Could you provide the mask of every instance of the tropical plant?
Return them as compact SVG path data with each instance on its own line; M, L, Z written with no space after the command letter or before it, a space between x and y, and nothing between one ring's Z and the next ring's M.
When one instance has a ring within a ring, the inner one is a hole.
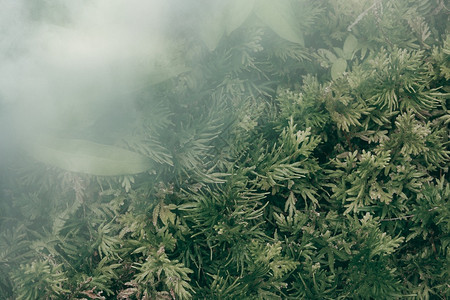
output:
M95 142L75 137L62 139L68 132L25 143L24 155L0 172L0 293L7 299L389 299L446 299L450 296L449 275L450 266L449 101L449 80L450 38L448 28L448 8L444 1L380 0L368 1L257 0L237 1L194 1L185 18L193 34L185 35L181 29L169 36L178 42L169 52L177 58L165 68L149 70L149 84L132 94L137 119L126 131L108 144L101 136Z

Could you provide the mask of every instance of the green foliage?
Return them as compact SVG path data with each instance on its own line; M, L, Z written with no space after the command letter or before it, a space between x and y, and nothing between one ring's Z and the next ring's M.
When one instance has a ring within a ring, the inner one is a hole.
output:
M58 144L53 150L41 148L31 156L10 163L0 174L0 294L9 299L394 299L446 299L450 296L449 277L450 231L449 136L449 57L448 12L443 1L362 1L256 0L197 5L188 20L200 18L189 37L180 37L171 53L177 57L166 68L156 64L149 72L148 83L129 97L137 109L136 121L109 146L82 141ZM83 166L70 160L90 154L103 163Z
M15 286L18 291L17 294L17 299L56 299L57 297L69 292L69 291L63 289L62 285L67 279L62 271L62 265L56 265L48 259L43 261L40 260L31 262L31 264L27 264L19 268L14 276Z
M137 273L134 278L139 290L141 290L144 297L159 298L165 295L177 295L179 299L184 299L191 298L191 292L192 288L189 284L190 280L188 274L193 272L182 264L175 261L171 261L164 252L164 248L160 248L156 253L151 253L147 258L145 262L141 264L136 264ZM158 285L163 285L166 290L165 292L157 291Z

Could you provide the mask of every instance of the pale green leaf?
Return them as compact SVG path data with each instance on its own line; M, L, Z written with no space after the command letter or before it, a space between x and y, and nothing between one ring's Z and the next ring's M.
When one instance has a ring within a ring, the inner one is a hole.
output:
M114 176L141 173L150 169L154 163L148 158L135 152L109 145L101 144L85 140L75 139L59 139L53 138L41 140L32 144L28 149L31 156L40 162L69 171L101 176Z
M341 58L345 58L344 52L343 49L337 47L333 47L333 49L337 56Z
M226 31L227 35L228 35L235 30L241 26L245 21L253 10L255 2L255 0L244 0L246 1L238 0L228 0L228 13L226 23Z
M281 37L289 41L303 45L304 45L304 40L301 32L297 32L297 23L289 0L279 0L275 1L271 0L259 0L255 6L255 13L257 17L277 34Z
M214 51L225 33L228 35L242 25L251 13L253 10L255 0L248 0L244 1L238 0L230 0L213 6L211 9L206 9L201 17L201 21L200 36L203 41L209 50Z
M343 75L343 74L346 70L347 66L347 63L345 59L341 58L338 58L333 64L331 68L331 75L333 80L335 80Z
M356 37L350 34L346 39L344 43L343 50L344 54L344 58L349 59L353 58L352 57L353 52L355 51L358 45L358 41L357 41Z
M222 38L225 32L226 24L225 16L223 12L224 7L220 6L221 7L214 7L214 9L208 9L203 12L203 16L200 17L201 19L200 37L209 50L214 51Z
M320 54L327 59L332 63L337 60L337 58L335 54L330 51L326 49L319 49L318 52Z

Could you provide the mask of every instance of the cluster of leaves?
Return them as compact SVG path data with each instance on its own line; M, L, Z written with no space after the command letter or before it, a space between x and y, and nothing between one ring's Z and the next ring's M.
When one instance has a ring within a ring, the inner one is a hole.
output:
M57 163L23 158L1 173L0 232L0 294L10 299L342 299L352 298L385 299L409 297L418 299L450 298L450 247L449 120L448 101L449 59L448 10L443 1L382 0L368 1L345 0L333 1L289 0L286 1L228 1L226 5L202 10L201 19L205 26L196 27L196 34L183 38L186 69L135 94L139 117L131 132L116 143L132 161L151 162L151 170L135 175L131 166L122 173L104 177L89 171L75 173L59 151ZM91 150L93 145L77 141Z

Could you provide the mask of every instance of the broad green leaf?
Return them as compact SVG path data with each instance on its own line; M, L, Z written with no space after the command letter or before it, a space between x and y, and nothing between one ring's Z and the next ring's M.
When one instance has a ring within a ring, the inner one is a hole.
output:
M367 52L368 52L368 48L367 47L363 47L361 50L361 59L362 61L365 57Z
M259 0L255 5L255 13L263 22L277 34L281 37L289 41L303 45L304 45L304 40L302 34L299 32L297 32L297 24L294 14L293 16L291 5L289 0Z
M219 43L224 33L224 26L221 25L223 24L217 24L211 23L208 25L204 27L207 27L203 29L200 34L203 41L207 47L210 51L214 51Z
M349 59L353 58L352 57L353 52L355 51L358 45L358 41L357 41L356 37L350 34L345 40L343 48L344 58Z
M322 55L332 63L337 60L337 58L335 54L330 51L326 49L320 49L319 48L318 53Z
M114 176L141 173L150 169L153 164L151 160L145 156L139 154L125 149L109 145L100 144L86 140L74 139L52 139L42 140L31 145L28 150L32 157L41 162L69 171L101 176Z
M345 58L344 51L343 53L343 49L337 47L333 47L333 49L337 56L341 58Z
M228 35L242 25L253 10L255 0L248 0L244 1L238 0L223 1L223 3L217 7L214 5L212 9L206 10L202 19L202 26L200 29L200 36L203 41L210 51L214 51L225 33Z
M202 16L200 16L201 27L200 28L200 37L210 51L215 50L225 32L226 26L226 19L223 11L226 7L219 5L219 7L214 7L206 10L202 12ZM221 4L224 5L224 3Z
M229 0L227 8L228 12L226 23L226 34L228 35L235 30L241 26L245 21L253 10L255 2L255 0L244 0L246 1L238 0Z
M338 58L333 64L331 68L331 76L333 80L335 80L340 77L341 77L344 72L345 72L347 67L347 63L345 59L341 58Z

